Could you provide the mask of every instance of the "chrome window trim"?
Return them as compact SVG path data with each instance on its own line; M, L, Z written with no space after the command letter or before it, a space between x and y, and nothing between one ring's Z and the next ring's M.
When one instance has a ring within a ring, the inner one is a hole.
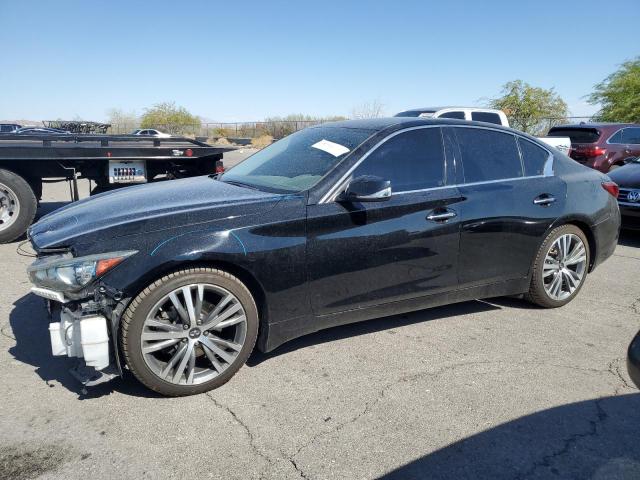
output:
M357 167L372 153L380 146L388 140L402 133L418 129L433 128L443 128L447 127L456 128L471 128L489 130L514 136L516 140L521 139L526 140L544 150L549 154L543 170L543 175L533 175L525 176L523 160L518 140L516 145L520 154L523 176L519 177L491 180L478 182L472 182L448 185L415 190L394 192L392 189L392 195L396 195L421 192L449 188L487 184L518 180L523 180L533 178L542 178L554 175L553 164L554 157L552 152L547 148L521 135L496 128L472 125L425 125L411 127L394 132L384 138L377 143L356 162L321 198L317 204L333 203L343 187L345 189L350 176ZM445 180L446 178L446 168L445 170Z

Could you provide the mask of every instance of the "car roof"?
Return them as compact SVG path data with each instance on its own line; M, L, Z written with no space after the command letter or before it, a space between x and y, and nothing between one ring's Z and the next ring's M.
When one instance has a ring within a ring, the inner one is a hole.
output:
M361 129L375 131L391 130L425 125L434 125L467 126L474 125L494 128L512 132L512 129L495 124L489 124L482 122L443 118L405 117L383 117L381 118L351 120L339 121L320 124L309 128L334 127Z

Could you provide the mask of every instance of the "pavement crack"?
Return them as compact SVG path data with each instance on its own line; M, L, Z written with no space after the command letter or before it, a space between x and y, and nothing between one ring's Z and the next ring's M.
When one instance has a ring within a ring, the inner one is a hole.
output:
M269 465L273 465L273 460L259 449L256 442L254 434L245 422L229 407L219 402L212 396L210 392L204 393L213 403L218 408L227 412L233 419L244 431L248 439L250 447L255 454L265 460ZM260 479L265 478L264 472L260 474Z
M15 341L16 341L16 338L12 335L6 332L5 333L5 328L8 327L10 327L10 325L6 324L1 327L0 328L0 334L6 337Z
M622 372L620 364L621 358L617 358L608 363L607 371L614 376L622 384L615 388L615 395L619 395L621 391L625 388L635 390L633 386L629 384Z
M599 435L599 426L606 420L608 416L601 405L603 398L595 400L596 411L596 415L594 419L589 421L589 428L585 432L573 434L563 440L561 448L543 457L541 460L534 462L530 469L515 478L519 480L523 480L534 475L537 470L541 468L550 468L556 459L561 458L569 454L574 446L581 440L587 438Z

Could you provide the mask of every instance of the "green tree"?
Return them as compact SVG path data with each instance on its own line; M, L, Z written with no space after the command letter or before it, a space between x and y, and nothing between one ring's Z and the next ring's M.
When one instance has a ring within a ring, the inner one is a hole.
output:
M596 114L596 118L602 121L640 123L640 57L623 63L620 68L594 87L594 92L587 97L590 104L600 104L600 111Z
M503 110L507 116L512 127L530 134L544 134L551 125L564 122L568 112L567 104L557 95L553 89L546 89L532 86L521 80L507 82L503 87L501 96L488 101L488 105L492 108Z
M198 131L201 125L201 121L198 117L193 115L185 108L180 106L176 106L175 102L164 102L156 104L151 108L145 110L145 112L142 116L140 124L140 128L155 128L171 134L192 133Z

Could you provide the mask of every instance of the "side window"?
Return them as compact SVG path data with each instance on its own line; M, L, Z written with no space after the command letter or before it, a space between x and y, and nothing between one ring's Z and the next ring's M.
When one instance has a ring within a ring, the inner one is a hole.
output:
M502 123L499 115L495 113L489 112L483 112L475 111L470 113L473 121L477 121L495 124L501 125Z
M522 166L515 138L512 134L479 128L471 128L455 127L456 133L460 147L464 174L464 182L469 183L523 177Z
M625 129L622 129L618 131L608 140L608 143L613 144L619 144L623 143L622 136L623 130Z
M636 145L640 144L640 128L636 127L632 127L626 128L622 131L622 143L627 144L636 144Z
M458 119L465 120L465 112L463 111L449 111L451 112L447 112L437 116L439 117L437 118L445 118Z
M524 167L524 172L525 176L543 175L545 165L549 157L549 153L545 150L532 142L522 138L518 138L518 140L522 156Z
M441 130L440 128L421 128L398 134L385 142L372 152L354 171L353 177L364 175L374 175L391 181L391 187L394 192L401 192L436 187L444 185L444 157Z

